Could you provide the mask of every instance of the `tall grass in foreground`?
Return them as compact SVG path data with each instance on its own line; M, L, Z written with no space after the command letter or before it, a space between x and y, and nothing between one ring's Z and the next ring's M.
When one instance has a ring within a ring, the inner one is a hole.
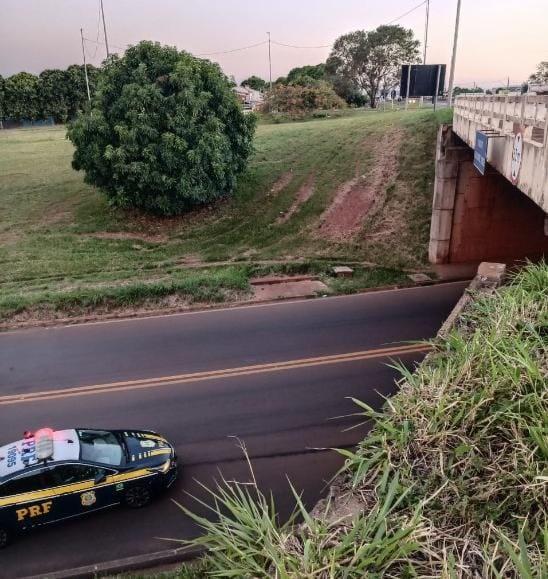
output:
M296 509L288 522L280 524L274 503L259 490L253 478L250 484L221 481L216 490L211 490L213 521L183 510L204 528L204 535L190 543L210 549L198 576L235 577L319 578L360 577L497 577L547 578L548 526L548 265L529 265L498 292L482 296L465 311L452 335L434 342L435 352L414 374L401 367L401 390L380 414L356 400L364 419L373 420L375 427L354 453L346 451L342 490L357 506L352 517L309 516L295 490Z

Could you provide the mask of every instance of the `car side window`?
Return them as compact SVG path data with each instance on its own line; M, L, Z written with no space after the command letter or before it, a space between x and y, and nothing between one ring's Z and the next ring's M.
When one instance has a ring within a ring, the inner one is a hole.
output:
M53 478L53 484L57 486L93 480L99 475L110 474L106 469L83 464L67 464L63 465L59 465L53 468L50 473Z
M41 490L45 488L44 483L43 471L35 472L22 475L8 481L0 486L0 496L6 497L20 494L30 492Z

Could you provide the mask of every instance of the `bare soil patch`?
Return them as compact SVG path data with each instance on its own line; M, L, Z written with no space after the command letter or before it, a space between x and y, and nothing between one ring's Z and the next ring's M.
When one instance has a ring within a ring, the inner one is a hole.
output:
M398 169L398 159L403 133L400 129L393 129L384 135L375 149L372 164L372 168L368 174L358 176L343 184L336 193L332 202L320 219L318 230L321 237L330 239L334 241L348 241L359 233L367 216L372 210L377 201L383 197L387 187L395 181Z
M272 187L270 191L270 195L276 195L286 188L293 179L293 171L289 170L280 176L276 181Z
M277 224L282 224L287 222L314 193L315 189L315 175L311 174L297 192L294 200L288 211L279 217L276 221Z

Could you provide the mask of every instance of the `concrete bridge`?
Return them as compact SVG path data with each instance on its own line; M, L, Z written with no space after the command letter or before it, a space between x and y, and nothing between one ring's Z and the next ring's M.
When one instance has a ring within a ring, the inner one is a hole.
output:
M436 173L429 254L432 263L470 262L495 259L506 261L527 258L536 259L548 253L548 96L538 95L464 95L456 98L452 126L442 126L439 131L436 158ZM478 131L487 143L486 162L483 173L474 166L474 152Z

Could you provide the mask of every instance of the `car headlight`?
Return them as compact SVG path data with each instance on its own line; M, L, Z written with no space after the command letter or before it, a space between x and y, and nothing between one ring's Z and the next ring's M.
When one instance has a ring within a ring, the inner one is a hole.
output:
M159 472L163 474L167 473L170 469L172 465L172 461L171 458L164 463L158 467L154 467L150 469L156 472Z

